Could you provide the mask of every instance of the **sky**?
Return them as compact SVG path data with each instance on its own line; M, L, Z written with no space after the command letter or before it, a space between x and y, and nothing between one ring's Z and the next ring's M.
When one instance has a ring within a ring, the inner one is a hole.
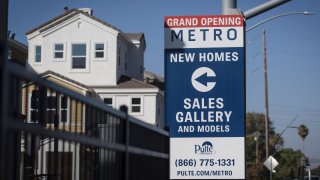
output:
M305 124L309 129L309 134L305 140L305 153L309 158L313 167L320 164L320 73L319 69L320 65L320 0L294 0L246 21L248 28L263 20L284 13L310 11L316 13L310 16L298 15L283 16L272 20L248 32L246 38L246 112L264 112L264 83L263 62L262 31L266 30L266 43L268 75L269 116L277 133L281 133L296 116L296 119L291 125L296 127ZM65 6L72 8L92 8L95 16L109 23L125 32L143 32L146 38L147 48L145 54L145 69L164 77L164 16L185 15L221 15L221 0L162 0L158 1L146 0L30 0L26 1L20 0L9 0L9 29L16 34L16 40L28 44L24 33L62 13ZM297 128L287 128L282 135L285 141L284 148L302 149L302 140L298 135ZM268 1L266 0L237 0L238 8L243 12Z

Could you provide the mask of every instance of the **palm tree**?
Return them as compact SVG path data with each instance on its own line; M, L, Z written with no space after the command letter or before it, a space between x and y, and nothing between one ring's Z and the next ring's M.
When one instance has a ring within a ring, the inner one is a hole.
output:
M308 128L304 125L303 124L299 126L298 129L298 133L299 135L302 139L304 141L309 132Z
M303 150L302 148L303 157L302 162L303 160L303 165L305 164L305 160L304 149L304 141L307 136L309 132L308 128L303 124L299 126L298 129L298 133L301 138L302 138L303 142Z

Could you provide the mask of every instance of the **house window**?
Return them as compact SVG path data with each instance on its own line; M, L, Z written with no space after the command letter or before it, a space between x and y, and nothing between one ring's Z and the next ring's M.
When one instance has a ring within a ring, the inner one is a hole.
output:
M64 44L55 44L54 47L54 58L57 59L63 59L64 57Z
M118 52L117 56L118 60L118 66L122 65L121 64L121 54L120 50L121 52L121 48L122 47L118 46Z
M10 49L8 49L8 59L12 59L12 50Z
M75 69L85 69L86 67L86 44L72 44L72 68Z
M63 95L58 96L58 100L57 97L55 93L51 93L47 95L46 117L45 122L48 123L54 123L56 119L59 122L65 123L63 122L68 122L69 116L69 107L70 105L68 97ZM39 91L37 90L33 90L31 94L29 120L28 122L37 123L39 120L39 113L40 103L39 96L40 98Z
M47 97L47 117L46 122L49 123L54 123L57 116L56 112L57 108L57 100L55 95L51 95Z
M140 66L140 72L142 75L144 71L144 67L142 66Z
M140 97L135 97L131 98L131 112L134 113L141 113L142 111L142 102Z
M41 54L41 47L42 46L38 45L36 46L35 47L35 61L36 63L40 63L41 61L41 57L42 59Z
M65 123L68 122L69 116L69 101L67 96L61 95L58 96L58 100L55 93L54 93L47 96L47 114L48 119L47 122L50 123L54 123L56 119L57 120L61 123Z
M126 50L125 55L125 71L127 71L127 66L128 56L128 52Z
M30 99L31 97L30 103L31 101L30 110L30 118L29 122L37 123L39 119L39 91L37 90L33 90L31 94L31 95Z
M103 100L105 104L112 107L113 105L113 99L111 98L104 98Z
M128 60L128 52L126 50L125 55L125 60Z
M96 60L97 59L101 59L105 57L105 52L104 54L105 50L105 45L102 43L96 43L95 46L94 52Z
M67 96L61 95L60 98L60 122L66 122L68 121L69 113L68 115L69 109L69 101Z

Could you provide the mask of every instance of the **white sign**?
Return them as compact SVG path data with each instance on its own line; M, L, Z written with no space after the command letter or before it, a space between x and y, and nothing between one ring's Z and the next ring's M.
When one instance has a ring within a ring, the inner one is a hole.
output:
M269 156L267 160L264 162L264 166L266 167L271 171L273 171L275 167L279 164L272 156Z
M165 16L165 44L166 94L165 99L166 125L170 131L170 179L245 179L245 81L244 20L242 15L210 15L206 16Z
M170 171L170 175L171 179L212 179L216 178L223 179L234 179L234 177L243 177L243 173L245 170L245 163L244 159L237 154L245 154L244 148L240 148L244 145L244 139L240 137L234 138L230 137L208 138L202 138L174 138L170 140L170 148L175 150L170 153L170 157L180 157L178 158L170 158L170 164L172 164L177 171ZM226 141L230 143L226 148Z

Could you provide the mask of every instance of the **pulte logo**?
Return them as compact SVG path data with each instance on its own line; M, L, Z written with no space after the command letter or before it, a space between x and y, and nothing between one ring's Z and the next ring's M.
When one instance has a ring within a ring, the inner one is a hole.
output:
M213 154L214 152L212 143L208 141L204 141L206 142L202 143L202 145L195 145L195 154Z

